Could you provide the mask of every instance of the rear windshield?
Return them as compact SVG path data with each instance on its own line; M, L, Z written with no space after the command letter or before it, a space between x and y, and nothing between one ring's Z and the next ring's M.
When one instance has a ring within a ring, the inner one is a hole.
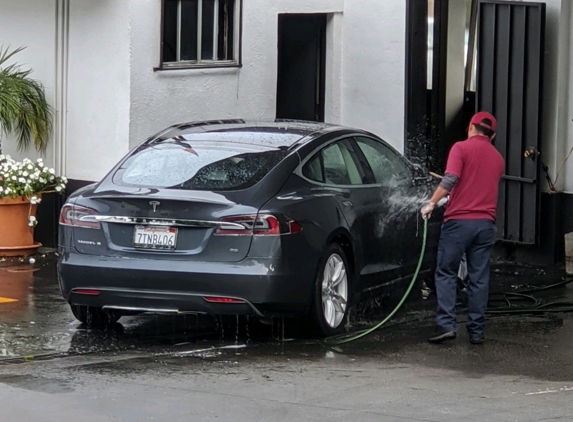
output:
M114 183L122 185L193 190L238 190L250 187L257 183L287 155L288 151L222 143L196 142L190 143L178 141L165 141L157 144L144 145L135 151L123 164L113 176Z

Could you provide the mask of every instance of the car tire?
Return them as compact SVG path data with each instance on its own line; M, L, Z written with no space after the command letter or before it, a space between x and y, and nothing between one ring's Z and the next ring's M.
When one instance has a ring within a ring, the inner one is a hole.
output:
M101 328L112 325L118 321L121 316L117 313L105 311L100 307L94 307L82 305L75 305L70 305L72 313L76 319L89 327L97 328Z
M345 253L341 246L336 243L329 245L319 263L315 284L314 298L310 315L314 330L318 335L325 336L333 335L342 330L348 317L351 287L351 273Z

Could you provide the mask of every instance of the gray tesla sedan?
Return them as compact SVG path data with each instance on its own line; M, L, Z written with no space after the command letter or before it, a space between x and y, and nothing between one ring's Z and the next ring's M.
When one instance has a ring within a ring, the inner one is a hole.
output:
M59 276L61 291L78 321L95 326L116 322L122 315L149 313L247 314L262 317L274 315L305 316L321 335L332 335L344 325L352 296L400 281L413 273L422 240L418 209L426 188L416 182L416 169L400 154L376 136L364 131L319 123L288 121L262 122L227 120L174 125L147 140L124 157L102 181L74 192L63 206L60 217ZM426 258L428 268L434 259L431 253Z

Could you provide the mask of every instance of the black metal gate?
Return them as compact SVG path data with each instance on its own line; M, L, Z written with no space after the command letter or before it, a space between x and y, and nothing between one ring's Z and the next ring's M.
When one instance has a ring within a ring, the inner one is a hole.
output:
M479 11L477 50L477 109L491 111L498 120L496 146L506 161L506 169L500 188L498 208L498 238L510 242L525 244L536 244L538 238L539 196L539 160L535 159L540 146L541 128L541 109L545 20L545 4L510 1L498 1L480 0Z

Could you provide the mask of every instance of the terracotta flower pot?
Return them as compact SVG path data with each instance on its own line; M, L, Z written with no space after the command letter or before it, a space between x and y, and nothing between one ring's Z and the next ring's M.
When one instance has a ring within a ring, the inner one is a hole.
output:
M34 227L29 226L29 216L36 216L37 205L30 205L30 198L22 197L15 198L0 198L0 256L26 256L34 253L42 245L39 243L34 243Z

